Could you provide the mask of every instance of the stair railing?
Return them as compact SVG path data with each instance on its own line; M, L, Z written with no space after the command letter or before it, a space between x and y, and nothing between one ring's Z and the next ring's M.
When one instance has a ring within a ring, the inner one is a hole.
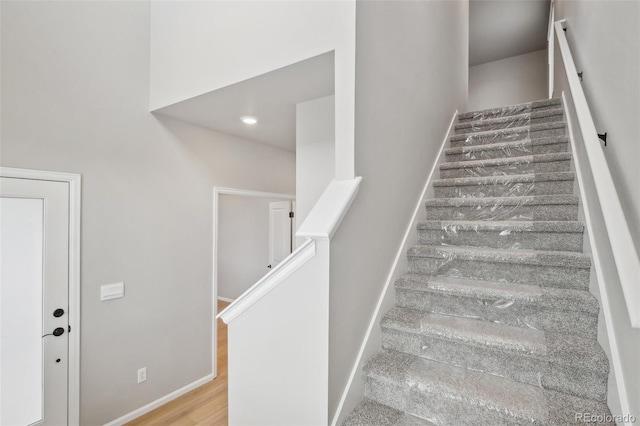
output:
M357 194L361 178L331 181L295 235L306 239L298 248L218 315L228 326L228 390L229 424L318 425L328 423L329 305L329 289L330 241Z
M630 321L633 328L640 328L640 261L617 193L585 95L581 84L564 30L566 23L565 19L555 22L555 32L578 124L584 143L584 148L593 179L597 195L607 232L624 297ZM597 251L597 246L591 248Z
M548 62L548 94L550 100L553 97L554 83L554 33L555 11L555 1L551 0L550 5L547 38Z

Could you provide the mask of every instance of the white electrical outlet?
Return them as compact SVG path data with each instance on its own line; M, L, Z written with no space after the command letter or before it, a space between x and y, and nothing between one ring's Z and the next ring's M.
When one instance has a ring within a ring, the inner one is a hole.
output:
M147 370L145 366L137 371L137 377L138 383L141 383L147 380Z

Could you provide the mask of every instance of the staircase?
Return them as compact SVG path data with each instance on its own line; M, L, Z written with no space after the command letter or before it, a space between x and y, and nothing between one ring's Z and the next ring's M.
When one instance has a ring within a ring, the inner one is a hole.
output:
M615 424L605 420L610 414L606 403L609 362L596 340L598 308L597 300L588 291L591 259L582 253L583 225L577 221L579 199L574 194L574 181L561 101L554 99L496 109L460 114L438 180L433 183L435 198L426 201L426 220L418 224L419 244L408 251L409 272L395 283L396 305L381 321L383 348L365 365L365 398L342 425L562 425L582 423L601 415L599 424Z

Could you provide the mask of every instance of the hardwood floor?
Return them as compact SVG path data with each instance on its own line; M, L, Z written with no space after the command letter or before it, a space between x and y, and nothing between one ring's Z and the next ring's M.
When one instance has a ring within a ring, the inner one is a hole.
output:
M186 394L127 424L131 426L147 425L208 426L228 426L228 409L227 388L228 384L227 357L227 327L221 320L217 320L218 334L217 338L218 346L218 356L217 365L218 375L216 379ZM230 303L218 301L218 311L223 309Z

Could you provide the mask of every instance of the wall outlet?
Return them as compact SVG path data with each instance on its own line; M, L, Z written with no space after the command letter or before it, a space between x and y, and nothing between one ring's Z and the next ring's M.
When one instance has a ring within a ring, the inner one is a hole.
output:
M137 376L138 384L143 382L147 380L147 369L145 366L137 371Z

